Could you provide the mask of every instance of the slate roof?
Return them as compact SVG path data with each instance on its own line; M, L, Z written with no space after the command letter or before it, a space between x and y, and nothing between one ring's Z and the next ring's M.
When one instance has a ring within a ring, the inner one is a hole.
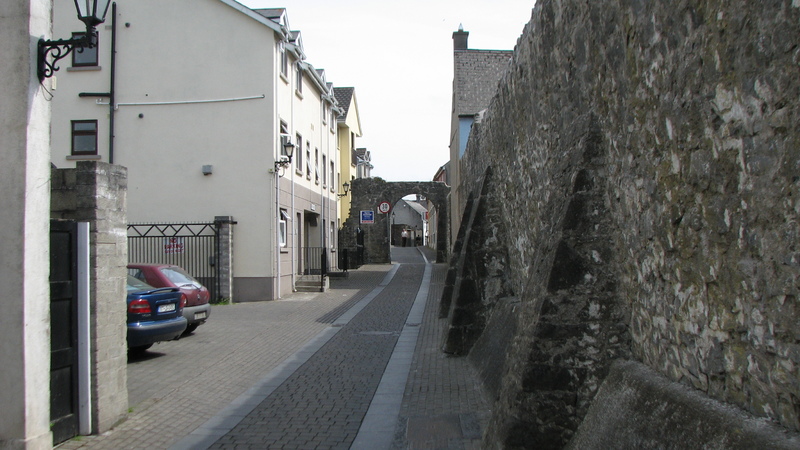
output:
M348 113L354 91L354 87L334 87L334 95L339 105L343 109L343 114L339 116L337 121L345 121Z
M454 107L456 115L473 115L488 107L491 100L497 89L498 83L510 64L513 54L513 50L467 50L454 50L454 85L455 103Z

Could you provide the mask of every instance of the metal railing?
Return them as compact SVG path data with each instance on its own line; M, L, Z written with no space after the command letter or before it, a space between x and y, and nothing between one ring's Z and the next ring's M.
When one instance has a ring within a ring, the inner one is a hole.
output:
M208 288L214 301L219 298L219 283L217 265L219 258L218 229L214 223L194 223L154 224L128 224L127 228L128 242L128 262L133 263L146 263L169 264L181 266L201 283Z

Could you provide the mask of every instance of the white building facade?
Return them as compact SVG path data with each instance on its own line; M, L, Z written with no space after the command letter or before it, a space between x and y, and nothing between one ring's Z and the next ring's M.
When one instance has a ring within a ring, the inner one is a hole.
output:
M72 167L77 160L96 159L128 167L128 223L176 223L211 221L217 216L231 216L235 222L233 240L233 301L272 300L293 291L299 274L309 271L303 253L311 248L335 248L336 188L334 181L340 167L336 151L335 101L323 74L305 61L299 34L290 30L286 10L251 10L232 0L140 0L119 3L100 28L96 56L90 52L62 60L53 100L52 161L58 167ZM72 2L54 2L54 34L67 36L76 30ZM296 146L290 167L276 166L288 141Z

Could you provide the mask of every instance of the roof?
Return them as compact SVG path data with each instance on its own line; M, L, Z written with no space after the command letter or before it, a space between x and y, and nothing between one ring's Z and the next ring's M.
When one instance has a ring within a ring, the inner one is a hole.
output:
M281 17L285 14L286 8L265 8L263 9L254 9L254 11L262 16L272 20L277 23L281 23Z
M513 50L455 50L454 55L454 110L457 115L473 115L488 107L490 102L496 91L498 83L510 64L513 54Z
M344 121L349 111L351 101L354 91L354 87L333 87L334 95L339 105L343 110L343 114L339 118L340 121Z

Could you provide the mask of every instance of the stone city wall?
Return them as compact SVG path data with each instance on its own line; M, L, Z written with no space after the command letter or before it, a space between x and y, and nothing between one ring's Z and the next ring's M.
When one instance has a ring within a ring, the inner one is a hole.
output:
M637 360L660 375L754 416L771 419L790 432L800 430L800 258L798 218L800 214L800 5L797 1L618 1L540 0L515 49L514 57L482 122L475 125L462 165L461 194L464 209L470 195L486 208L505 211L473 224L477 229L462 246L492 246L508 283L503 289L477 280L483 291L469 313L483 334L508 327L493 325L493 310L512 320L516 333L501 344L509 349L500 367L484 377L501 377L493 391L495 406L485 443L491 447L564 446L573 436L615 359ZM483 350L493 340L479 337L454 348ZM463 279L482 276L473 269L461 267Z

